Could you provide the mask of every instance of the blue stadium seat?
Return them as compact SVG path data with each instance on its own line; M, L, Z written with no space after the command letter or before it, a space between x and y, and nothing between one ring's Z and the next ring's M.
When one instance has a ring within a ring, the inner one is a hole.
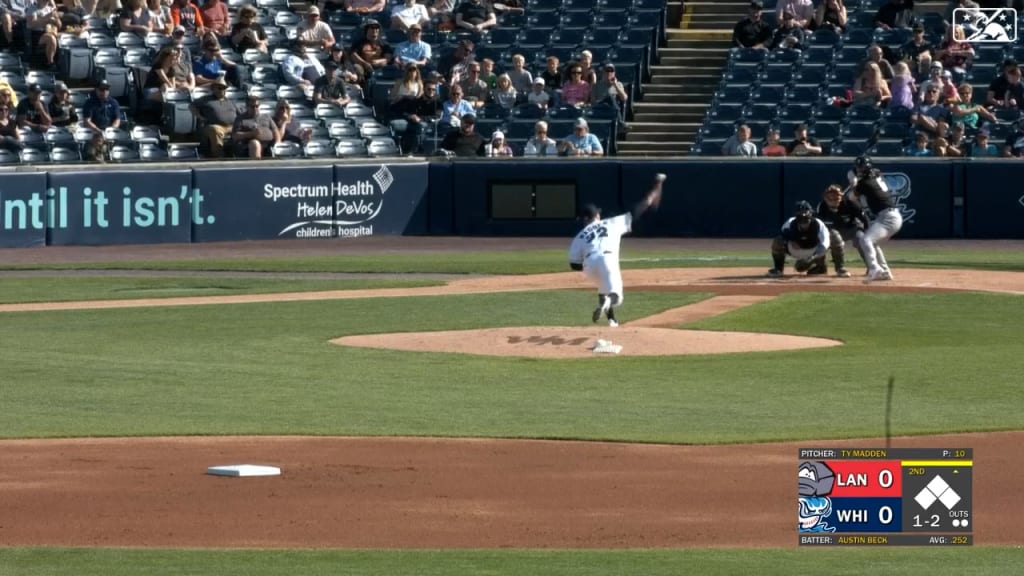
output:
M635 10L664 10L665 6L665 0L632 0L632 5Z
M523 37L524 30L517 28L492 28L483 38L484 44L506 44L510 45L516 42Z
M875 137L877 133L877 126L875 122L869 121L851 121L843 127L842 133L844 141L851 139L871 139Z
M834 146L831 152L832 155L853 156L857 156L866 153L871 145L871 141L867 139L859 139L843 138L839 143L838 147Z
M871 10L867 11L862 11L855 14L849 14L848 23L848 28L860 29L872 32L874 28L874 19L876 12L875 10Z
M717 103L731 103L744 104L749 100L751 93L751 89L750 85L744 84L725 84L716 92L715 99Z
M724 79L730 83L744 83L753 84L758 80L760 72L759 65L736 64L725 70Z
M536 120L530 119L519 120L513 119L508 125L508 132L507 137L516 139L523 138L527 138L533 137Z
M983 65L979 64L971 68L966 77L965 81L972 84L988 84L1000 74L999 70L995 66Z
M810 64L828 64L832 62L834 58L834 48L830 45L828 46L811 46L806 48L803 52L802 62Z
M783 63L781 62L791 63L803 62L804 54L801 50L791 49L777 49L772 51L769 57L769 61Z
M528 28L543 29L550 30L558 27L561 21L561 16L559 12L551 11L538 11L530 13L527 17Z
M810 104L798 104L788 103L780 110L780 117L789 120L804 122L810 122L814 115L813 112L813 106Z
M975 55L972 66L985 65L996 65L1002 62L1006 56L1006 52L1005 47L1001 45L983 44L974 45Z
M646 27L633 27L619 32L616 43L626 45L633 45L644 44L656 47L656 37L654 28Z
M563 28L550 33L551 44L559 44L576 46L584 43L586 39L587 28Z
M838 65L832 69L832 70L828 76L828 81L830 85L840 84L848 88L852 86L855 79L856 69L854 66L846 66Z
M695 149L700 156L721 156L722 152L722 147L725 141L724 139L722 140L705 140L700 143L699 147L695 146Z
M627 12L611 11L612 12L603 11L594 16L592 27L615 27L621 29L627 28L629 23L629 16Z
M758 63L765 62L768 58L768 51L750 48L731 48L729 55L729 61L732 63Z
M911 30L898 28L896 29L877 31L874 36L874 42L892 47L897 47L901 46L911 38L912 34Z
M846 118L847 109L838 106L824 105L816 107L815 114L815 118L818 120L829 120L840 121Z
M734 134L736 130L736 124L733 122L721 122L713 121L702 124L701 131L703 138L724 139Z
M635 9L629 17L628 22L631 27L651 27L660 30L664 28L665 11L663 8L656 10Z
M561 4L563 11L582 12L590 12L594 10L595 6L594 0L562 0Z
M757 103L753 103L748 106L744 115L744 119L754 122L767 122L775 119L778 113L779 107L777 103L767 103L763 104Z
M589 28L583 43L592 44L605 44L612 45L618 42L623 31L619 28Z
M625 11L633 6L633 0L599 0L596 4L600 11L606 11L610 10L621 11Z
M760 76L760 81L770 83L789 83L793 79L795 67L789 63L768 63L763 69Z
M832 47L840 43L840 37L834 30L822 28L815 31L812 35L810 41L811 46L816 48L822 46Z
M847 115L851 120L866 121L870 121L874 122L878 120L882 117L882 110L874 106L868 105L857 105L849 108Z
M720 104L713 107L709 111L709 117L719 121L735 121L740 119L743 117L745 110L745 105L741 104Z
M585 28L589 27L595 16L590 12L564 12L561 16L560 23L561 27L568 28Z
M752 102L765 103L772 103L777 104L785 99L786 91L786 86L783 84L762 84L753 90L750 97Z
M779 132L781 140L785 141L786 140L794 135L797 127L805 125L809 126L809 123L805 121L795 120L782 120L777 122L773 125Z
M798 84L805 85L822 85L826 83L828 79L828 68L824 65L819 65L805 64L793 73L793 81Z
M852 63L858 63L865 59L867 55L865 46L857 45L844 45L844 46L836 50L834 58L835 62Z
M884 122L879 130L879 135L886 138L899 140L901 141L905 139L909 136L910 130L909 120L905 120L899 121L888 121Z
M791 85L787 91L787 101L794 103L817 103L821 98L821 90L819 85Z

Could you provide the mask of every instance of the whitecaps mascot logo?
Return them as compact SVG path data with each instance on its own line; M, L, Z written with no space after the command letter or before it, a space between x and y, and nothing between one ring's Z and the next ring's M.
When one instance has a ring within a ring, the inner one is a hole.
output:
M889 191L905 223L914 223L913 219L916 214L916 209L908 208L906 201L911 195L912 191L911 186L911 180L907 174L900 172L894 173L882 173L881 177Z
M835 532L836 528L828 525L825 521L832 513L832 504L829 496L834 485L835 475L825 462L811 461L800 463L798 471L799 488L798 509L798 526L799 532Z

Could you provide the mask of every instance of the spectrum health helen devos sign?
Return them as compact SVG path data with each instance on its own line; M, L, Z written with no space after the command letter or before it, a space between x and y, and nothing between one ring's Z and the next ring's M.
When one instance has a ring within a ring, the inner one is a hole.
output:
M193 241L209 241L286 238L349 237L372 235L399 235L405 233L425 233L427 229L425 198L427 190L427 163L261 168L196 169L193 173L193 185L204 192L206 211L217 216L216 225L197 225L193 230Z

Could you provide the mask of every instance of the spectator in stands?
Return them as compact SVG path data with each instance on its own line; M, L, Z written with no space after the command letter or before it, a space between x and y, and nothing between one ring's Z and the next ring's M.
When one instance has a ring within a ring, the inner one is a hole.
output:
M215 158L225 158L225 139L231 132L238 114L235 104L226 97L227 84L222 78L218 78L210 85L213 91L212 95L201 98L192 103L193 112L199 128L200 144L200 149L205 151L208 157Z
M957 25L949 28L944 42L935 53L935 58L943 63L945 71L956 73L961 79L971 65L976 52L970 43L963 41L965 37L963 26Z
M949 103L948 107L951 116L955 122L962 123L966 126L975 129L979 128L979 121L983 118L989 122L994 123L998 121L996 116L984 106L975 104L973 100L973 88L970 84L964 83L959 87L961 99L960 101Z
M957 87L953 81L952 73L948 70L944 70L941 75L940 94L940 102L945 103L959 102L961 99Z
M868 62L863 71L856 80L853 86L853 105L886 106L891 99L891 94L887 83L883 77L880 67L875 62Z
M873 63L877 65L882 73L883 80L891 80L895 74L892 66L884 57L884 50L879 44L871 44L866 51L866 59L859 64L857 74L863 74L865 68L869 63Z
M807 124L799 124L794 130L794 138L786 147L787 156L819 156L823 154L823 150L818 141L809 135Z
M176 87L174 69L178 54L178 49L172 45L164 48L159 52L150 69L143 84L143 95L146 100L159 103L163 101L163 96L166 91Z
M584 80L583 69L579 64L574 64L569 67L569 79L563 83L561 90L561 102L566 105L581 107L586 106L590 104L591 89L591 84Z
M512 67L505 72L509 77L515 90L521 94L526 94L530 90L533 80L532 74L524 67L526 63L525 58L522 54L515 54L512 58Z
M174 57L169 77L172 81L174 87L184 89L190 91L195 88L195 76L193 70L193 59L189 49L184 43L186 29L182 26L176 26L171 36L172 42L168 47L173 49Z
M604 149L599 139L593 134L589 132L589 126L586 120L582 117L575 120L573 133L567 136L559 143L558 147L561 154L567 156L581 156L596 157L604 155Z
M67 85L62 82L58 82L55 86L53 96L48 105L48 112L51 118L53 126L62 127L67 127L78 122L78 115L75 107L70 98L70 93Z
M124 7L119 16L119 30L122 32L130 32L144 38L152 31L151 17L148 9L142 0L124 0Z
M847 10L843 0L825 0L819 4L815 14L815 29L832 29L839 35L846 30L848 19Z
M0 148L17 152L23 149L15 111L15 107L11 102L9 93L5 91L0 91Z
M416 0L405 0L401 3L395 4L391 10L391 27L397 30L408 31L412 25L417 25L423 27L430 25L430 14L428 8L423 4L417 3Z
M457 84L449 88L449 99L443 104L441 122L443 126L455 128L461 126L461 121L463 117L470 116L475 114L472 104L463 99L463 90L461 86Z
M913 125L924 129L934 133L936 129L936 121L946 117L947 111L939 101L939 86L932 86L927 89L923 98L916 108L915 112L911 116L911 121Z
M593 67L593 53L587 49L580 52L578 64L582 70L582 78L588 83L592 85L597 82L597 74Z
M528 94L526 99L528 104L539 107L543 110L547 109L551 98L545 89L545 80L539 76L534 79L532 89Z
M554 91L560 89L563 82L563 78L562 74L559 70L559 59L553 55L546 58L546 68L538 76L544 80L546 89Z
M86 160L101 160L105 155L106 149L103 132L108 128L119 128L121 123L121 109L117 101L110 96L110 84L102 79L97 85L95 90L84 104L82 116L83 124L93 132L93 138L85 147L84 155Z
M291 107L287 100L278 100L273 117L274 122L278 129L278 134L282 141L287 141L296 143L300 145L305 145L311 139L312 133L312 129L301 125L298 120L293 117Z
M52 120L47 111L46 106L41 97L42 93L42 89L39 84L33 83L28 86L28 93L26 97L20 101L17 107L17 119L19 128L26 129L30 129L36 132L45 132L52 125Z
M755 157L758 155L757 145L750 140L751 132L750 128L745 124L741 124L736 128L736 132L726 140L722 147L722 156L732 156Z
M230 15L227 4L221 0L206 0L201 9L203 21L207 31L212 33L222 44L226 44L229 38L231 27Z
M1014 132L1008 135L1003 148L1003 157L1014 157L1019 158L1024 157L1024 120L1017 120L1014 124Z
M876 13L874 21L875 27L885 30L900 28L911 28L914 21L914 0L890 0L889 3L882 5Z
M755 0L750 4L749 15L737 23L733 29L732 42L735 47L763 49L767 50L773 34L770 26L761 19L763 7L761 0Z
M315 5L309 9L304 19L297 27L297 39L307 46L327 50L336 42L332 31L329 25L320 19L320 11ZM379 23L374 22L379 33Z
M495 68L495 64L493 60L488 58L481 59L481 79L487 84L489 89L494 90L497 86L497 76L494 70Z
M238 12L238 21L233 26L230 33L231 44L240 52L251 49L255 49L265 53L268 53L268 38L265 30L256 20L258 12L254 6L247 4L241 7Z
M784 20L786 13L790 14L793 26L803 29L809 28L813 28L815 13L815 7L812 0L778 0L776 7L776 14L777 20Z
M518 93L512 83L512 81L508 74L499 75L496 89L490 94L493 101L506 111L510 111L517 105Z
M982 130L977 133L971 146L969 152L969 157L999 157L999 152L995 144L992 144L989 139L989 134L986 130Z
M379 14L386 8L386 4L385 0L345 0L344 6L347 12L353 12L359 14Z
M479 63L474 62L469 65L468 73L460 83L465 100L469 102L473 107L478 109L483 107L489 99L490 95L489 89L484 81L480 77L481 68Z
M398 44L395 48L395 63L399 68L404 68L408 65L421 66L426 66L430 61L432 54L431 46L422 40L422 27L418 24L413 24L408 29L408 40Z
M330 54L330 61L334 62L338 67L335 73L341 76L348 85L361 88L363 81L361 74L362 69L359 65L355 63L349 51L339 44L335 44L332 48Z
M628 99L628 95L624 86L616 76L616 70L614 64L609 63L604 66L604 72L603 76L593 87L591 93L591 99L592 105L596 106L602 104L607 104L615 109L619 122L625 122L625 109Z
M768 131L765 144L762 147L762 155L768 157L784 157L787 153L786 147L782 146L780 142L780 134L778 130L773 128Z
M558 156L558 146L556 142L548 136L548 124L544 121L538 121L535 125L535 131L534 136L527 141L524 148L524 156L530 157L543 156Z
M292 52L280 64L282 74L287 84L300 87L311 94L315 82L326 74L323 66L318 59L308 54L307 45L300 41L294 41L292 47Z
M313 101L317 104L332 104L339 107L343 107L351 102L351 98L348 94L345 81L343 76L337 72L339 66L332 61L328 60L324 65L325 74L316 80L313 87Z
M961 122L955 122L945 143L945 148L944 155L958 157L965 156L968 150L968 145L965 134L965 125Z
M986 105L1000 108L1012 108L1017 107L1024 110L1024 85L1022 85L1022 72L1016 60L1009 59L1003 62L1002 73L991 82L987 92Z
M944 20L947 28L952 26L954 18L954 10L959 8L971 10L976 10L980 7L978 3L972 0L949 0L948 2Z
M436 30L440 32L451 32L456 29L454 12L456 0L428 0L430 12L436 21Z
M438 71L447 78L450 84L456 84L460 82L467 73L471 63L475 62L474 53L474 43L466 38L458 42L454 51L449 55L441 60Z
M507 144L504 133L497 130L492 133L491 140L485 147L485 155L489 157L511 157L514 155L511 147Z
M152 31L170 35L175 27L170 12L170 6L163 3L162 0L146 0L146 9L148 12Z
M32 0L3 0L0 4L0 11L3 19L2 23L4 38L8 47L15 46L14 32L18 25L24 23L26 19L26 9L33 3Z
M933 156L934 154L930 146L929 136L923 132L917 132L914 144L906 149L905 149L904 153L906 156L921 157Z
M59 12L53 0L35 0L28 4L25 11L26 23L31 35L31 46L41 49L44 60L44 65L49 68L54 67L58 43L58 34L62 25Z
M931 146L932 156L937 157L945 157L956 156L951 152L948 140L942 137L937 137L932 141Z
M390 122L393 133L399 136L403 153L412 154L419 151L421 138L424 129L423 125L431 122L438 118L441 104L438 98L438 88L436 80L429 78L424 81L422 89L417 98L404 98L398 101L390 111L397 117Z
M910 110L914 110L915 96L917 90L915 81L909 67L906 62L901 61L894 67L894 75L889 85L890 91L892 97L889 105L890 109L900 108L901 107Z
M920 22L913 25L912 34L912 38L901 47L900 54L904 60L910 60L915 67L913 71L915 75L925 75L931 66L932 58L931 52L932 48L931 44L924 36L925 28Z
M120 0L96 0L92 7L88 12L91 15L101 18L105 20L110 17L116 14L119 14L122 8Z
M470 113L461 117L459 130L450 130L445 136L440 146L444 150L458 157L466 157L483 156L485 151L485 141L475 130L476 117Z
M58 10L61 14L62 27L72 33L80 32L85 28L84 23L85 18L89 16L89 13L82 4L80 0L62 0L60 5L58 6Z
M943 75L943 66L941 62L933 61L930 67L928 79L923 82L920 86L919 97L922 98L928 89L932 87L938 88L941 96L943 85L942 77Z
M389 94L389 104L390 108L395 109L399 113L409 108L407 100L415 101L419 99L423 92L424 88L419 69L414 65L411 64L406 66L404 74L402 78L396 79Z
M477 33L481 33L497 25L497 20L495 12L491 7L480 0L465 0L454 9L455 23L458 28L463 28Z
M205 34L205 26L200 9L190 0L173 0L171 7L171 16L175 26L183 26L187 32L194 36L201 37Z
M376 20L372 20L363 25L363 37L353 43L351 54L353 61L361 67L365 79L371 78L374 70L385 67L392 60L393 50L382 38L380 25Z
M239 158L246 157L253 159L263 159L263 151L272 148L274 144L281 141L279 130L271 115L259 112L259 98L249 95L247 99L245 111L236 116L232 129L231 138L234 148L234 156Z
M792 12L787 11L783 13L781 18L770 42L769 46L774 49L801 49L806 40L806 34L804 29L798 25Z
M947 138L949 135L950 129L949 116L943 116L936 119L935 124L934 134L936 137Z
M236 68L236 64L223 57L219 43L213 38L203 39L202 50L202 55L193 62L193 69L196 85L200 87L205 86L210 86L225 78L228 73Z

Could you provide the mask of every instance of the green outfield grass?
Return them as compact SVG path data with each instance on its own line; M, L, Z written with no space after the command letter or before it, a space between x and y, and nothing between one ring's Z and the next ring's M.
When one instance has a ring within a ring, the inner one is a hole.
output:
M181 575L254 576L449 576L460 574L479 576L625 576L678 576L684 574L707 576L818 574L832 576L860 576L868 574L891 576L988 576L1017 573L1023 549L1006 547L973 547L969 548L807 549L732 549L556 551L473 550L463 551L255 551L76 549L0 549L0 573L22 576L65 576L72 565L75 576L177 576Z
M696 324L705 329L739 329L834 337L847 343L842 347L812 351L680 357L555 360L501 358L344 348L327 341L346 334L529 325L590 325L592 291L543 292L209 306L3 314L0 341L19 343L1 347L5 416L0 421L0 437L221 434L419 435L602 439L645 442L724 443L793 439L877 436L882 433L884 389L890 375L897 379L892 432L902 434L1024 428L1024 411L1019 410L1019 375L1006 359L1016 357L1024 314L1020 297L986 294L793 294ZM630 293L619 317L627 321L703 297L686 293Z
M284 258L248 258L159 261L85 262L55 264L0 264L0 270L59 269L248 271L263 272L436 273L497 274L526 274L567 271L565 250L522 250L494 252L460 252L373 254L343 254L327 256ZM1001 270L1024 270L1024 251L1004 250L955 250L923 247L901 248L898 241L885 245L887 258L893 267L967 268ZM767 240L764 251L707 250L703 251L637 250L624 243L622 262L624 268L731 266L772 266Z
M0 280L0 303L16 303L155 298L211 296L226 296L248 294L416 287L442 285L442 281L392 279L337 279L327 280L305 279L244 278L164 277L72 276L59 279L13 277Z

